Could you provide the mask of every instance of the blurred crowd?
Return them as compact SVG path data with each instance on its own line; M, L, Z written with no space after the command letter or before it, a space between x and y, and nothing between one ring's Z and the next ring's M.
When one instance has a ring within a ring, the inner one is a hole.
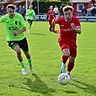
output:
M75 15L80 16L96 16L96 4L94 5L92 4L91 8L87 9L84 7L81 11L81 12L77 13L79 12L75 13L77 12L74 12ZM53 9L55 13L55 15L63 15L63 11L62 10L65 5L63 4L60 5L62 6L56 6L58 5L53 6L54 8ZM20 6L22 5L18 5L17 7L16 5L16 12L20 13L23 17L25 17L26 11L26 7L24 5ZM6 10L4 6L3 5L1 6L0 4L0 16L4 15L6 12ZM33 6L33 8L36 14L37 14L37 6ZM47 11L46 9L46 13L44 13L43 14L46 14L47 13L48 9ZM42 14L42 13L42 12L39 13ZM6 1L7 0L5 0L5 1Z
M8 2L10 0L0 0L0 2ZM20 1L18 0L13 0L16 1Z
M82 8L81 15L86 16L96 16L96 4L92 5L94 4L91 4L91 8L86 9L84 6L83 10Z
M6 10L4 6L0 6L0 17L6 13Z
M18 5L20 6L16 6L16 12L20 13L24 18L25 16L26 10L25 6ZM4 15L5 13L6 15L6 9L3 5L1 6L0 7L0 16Z
M86 9L85 7L80 11L82 12L74 12L76 13L72 12L76 15L79 16L96 16L96 4L93 5L92 3L91 8ZM58 15L60 15L58 14L63 15L63 11L62 10L65 5L62 4L60 7L58 7L55 5L54 9L53 9L56 15L57 13Z
M0 2L7 2L9 0L0 0Z

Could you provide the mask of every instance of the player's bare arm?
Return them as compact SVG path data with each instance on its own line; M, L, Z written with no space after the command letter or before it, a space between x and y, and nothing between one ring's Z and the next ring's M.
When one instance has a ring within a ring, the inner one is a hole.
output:
M60 31L55 29L56 24L54 18L52 21L52 31L55 33L60 33L58 32Z
M14 32L13 34L16 36L26 31L26 27L24 27L20 30L18 31L20 32Z

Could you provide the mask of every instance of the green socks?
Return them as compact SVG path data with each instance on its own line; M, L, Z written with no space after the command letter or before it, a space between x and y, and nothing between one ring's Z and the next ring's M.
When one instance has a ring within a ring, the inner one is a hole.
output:
M30 59L28 59L28 62L29 66L32 66L32 60ZM25 68L25 66L22 60L19 65L21 65L22 68Z
M21 67L24 68L25 68L25 66L23 62L24 61L20 62Z
M29 59L28 60L29 65L32 65L32 61L33 60Z

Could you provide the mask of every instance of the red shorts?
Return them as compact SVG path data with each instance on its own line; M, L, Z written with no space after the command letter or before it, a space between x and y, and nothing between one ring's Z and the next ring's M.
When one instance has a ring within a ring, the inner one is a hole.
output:
M77 56L77 46L75 45L64 43L59 43L60 46L62 51L64 50L62 49L68 48L70 51L70 56L75 57Z

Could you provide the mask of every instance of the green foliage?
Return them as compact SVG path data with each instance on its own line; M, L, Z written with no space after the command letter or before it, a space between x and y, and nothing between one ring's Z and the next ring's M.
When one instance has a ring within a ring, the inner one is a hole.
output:
M60 0L61 2L66 3L69 1L67 0Z

